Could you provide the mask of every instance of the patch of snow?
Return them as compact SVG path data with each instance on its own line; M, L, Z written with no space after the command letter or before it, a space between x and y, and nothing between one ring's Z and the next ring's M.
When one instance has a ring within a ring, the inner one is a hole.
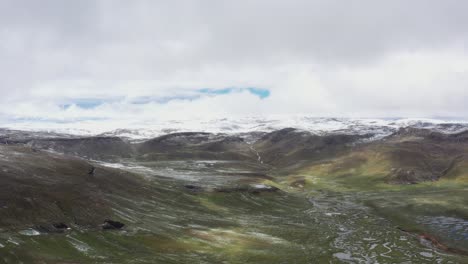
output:
M255 184L250 186L254 187L252 188L259 189L271 189L272 187L267 185L261 184Z
M419 254L424 257L431 258L433 257L433 254L429 252L420 252Z
M329 213L325 213L326 216L330 216L341 215L341 213L331 212Z
M210 119L168 120L153 120L141 122L118 122L88 121L69 123L19 122L3 125L10 129L19 129L25 131L41 131L43 137L56 136L57 133L79 136L115 136L138 141L178 132L205 132L222 134L239 135L249 142L260 135L254 133L264 133L290 127L316 134L334 134L338 133L353 134L374 134L375 139L384 137L404 127L424 128L447 133L455 133L468 129L468 120L446 120L417 118L387 119L330 118L320 118L304 116L273 116L271 117L253 117Z
M10 244L18 245L16 246L20 245L20 242L14 238L10 237L9 238L7 242L12 243Z
M289 243L287 241L280 238L276 237L266 234L258 232L248 232L248 233L256 238L273 243L274 244L285 244Z
M40 235L40 231L39 233L37 230L30 228L31 229L22 230L18 232L22 235L29 236L36 236Z
M74 248L83 253L87 254L91 249L91 247L84 242L77 239L73 237L69 236L68 235L69 240L68 241Z
M349 261L353 260L353 259L350 253L345 253L341 252L339 253L335 253L332 255L336 258L337 258L341 261Z

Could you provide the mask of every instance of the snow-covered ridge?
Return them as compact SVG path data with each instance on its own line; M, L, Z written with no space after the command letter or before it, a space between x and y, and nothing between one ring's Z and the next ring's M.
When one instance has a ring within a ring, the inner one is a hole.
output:
M424 128L446 133L455 133L468 129L468 121L452 120L424 119L364 119L342 118L320 118L302 116L298 117L263 118L253 117L195 120L164 120L141 123L115 124L103 122L57 123L46 124L42 123L17 123L6 125L5 128L27 131L35 131L60 133L83 136L115 136L138 140L142 140L176 132L204 132L230 134L242 134L256 132L269 132L289 127L307 131L317 134L334 134L338 133L355 134L374 134L376 138L383 137L392 133L403 127Z

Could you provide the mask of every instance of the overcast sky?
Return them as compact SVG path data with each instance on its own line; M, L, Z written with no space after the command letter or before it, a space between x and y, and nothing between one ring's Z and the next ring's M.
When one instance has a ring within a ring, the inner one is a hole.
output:
M272 0L200 1L86 0L74 1L52 0L0 0L0 121L45 119L61 121L95 119L100 120L179 118L207 117L305 114L312 116L393 117L468 117L468 1L390 0L386 1L366 0Z

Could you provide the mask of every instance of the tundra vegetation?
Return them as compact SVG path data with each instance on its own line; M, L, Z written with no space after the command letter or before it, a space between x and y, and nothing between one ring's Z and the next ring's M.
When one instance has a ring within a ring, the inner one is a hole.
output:
M201 133L175 133L140 142L116 137L78 137L56 134L32 134L19 131L3 131L0 142L0 262L9 263L341 263L468 263L468 132L447 134L421 129L404 128L382 139L372 139L373 135L356 135L338 134L318 135L290 128L267 133L236 135Z

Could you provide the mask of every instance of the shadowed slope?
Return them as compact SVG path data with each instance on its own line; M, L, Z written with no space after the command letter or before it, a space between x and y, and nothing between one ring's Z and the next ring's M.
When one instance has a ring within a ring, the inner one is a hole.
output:
M139 154L139 158L146 160L158 160L163 159L167 160L174 159L202 159L225 160L245 160L254 159L254 155L247 144L242 138L234 136L220 135L205 133L192 132L190 133L176 133L158 137L136 145L136 148Z
M141 178L123 171L101 167L97 167L81 159L39 151L26 147L0 145L0 226L10 228L30 227L36 225L49 225L60 222L83 226L96 227L112 215L106 196L111 193L116 192L123 196L137 196L141 194L141 190L144 186Z

